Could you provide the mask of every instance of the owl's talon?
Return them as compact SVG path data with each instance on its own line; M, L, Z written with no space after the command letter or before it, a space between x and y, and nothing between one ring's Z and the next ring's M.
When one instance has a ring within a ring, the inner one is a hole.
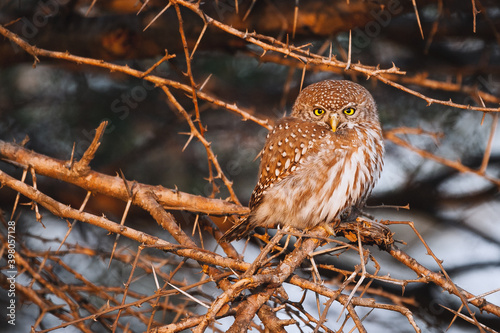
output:
M328 237L333 236L337 235L336 234L333 228L328 224L325 224L321 226L328 234Z
M364 217L360 217L362 216L356 218L356 222L360 223L365 228L370 228L372 224L372 221L369 220Z

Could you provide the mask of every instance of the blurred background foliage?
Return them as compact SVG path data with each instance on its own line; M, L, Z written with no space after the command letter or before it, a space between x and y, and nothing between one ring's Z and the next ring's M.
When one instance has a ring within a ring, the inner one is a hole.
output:
M208 171L205 149L195 140L183 151L189 127L159 89L142 80L106 70L45 58L34 69L32 57L4 38L0 42L0 140L20 142L29 135L28 149L68 161L74 144L77 158L81 157L93 137L93 130L104 120L110 122L92 167L96 171L112 174L122 170L127 179L206 196L211 195L212 186L206 182ZM411 1L386 0L370 1L238 1L239 11L235 11L235 1L221 1L199 4L206 14L242 31L257 32L298 46L307 44L311 52L336 55L339 60L347 60L350 29L352 34L352 63L389 68L393 63L415 80L405 85L427 96L463 104L480 105L481 101L471 91L484 91L493 97L485 106L498 107L500 98L500 4L496 1L416 0L423 33L423 40ZM387 141L384 173L368 204L410 205L411 210L373 209L376 218L413 221L460 286L479 294L499 287L500 263L500 205L497 185L477 175L462 173ZM153 74L187 84L186 64L179 36L177 17L173 8L168 9L147 30L142 31L166 5L166 1L153 0L137 15L142 3L136 0L105 1L65 0L8 0L0 2L0 23L38 47L127 65L145 71L164 55L164 50L177 56L156 68ZM288 112L301 87L302 65L290 58L270 53L263 55L259 48L209 26L192 59L193 77L204 91L228 103L234 103L261 118L274 120ZM427 136L406 136L407 140L419 148L475 169L480 167L490 134L493 115L436 104L428 106L425 101L377 81L343 69L310 66L304 75L304 85L324 79L351 79L365 85L373 94L377 102L384 130L402 127L413 127L440 134L439 141ZM266 129L212 104L200 100L201 118L209 140L226 175L232 180L238 197L246 205L256 181L258 164L255 160L265 140ZM431 284L408 289L404 295L416 297L422 305L421 319L427 322L429 331L440 331L449 323L450 313L433 309L436 298L445 297L434 293ZM46 194L78 208L85 193L61 182L41 177L38 181ZM395 237L408 242L408 252L432 268L437 267L426 256L407 228L394 226ZM204 25L199 17L182 7L186 37L192 50ZM109 199L93 198L88 209L119 218L125 204ZM497 133L493 138L487 174L496 179L500 179L500 137ZM90 245L96 237L109 247L115 238L81 231L74 239ZM13 204L15 192L0 188L0 207L8 216ZM32 229L33 214L26 210L19 219L26 232L42 235L45 230ZM134 209L135 218L126 222L146 227L151 221ZM0 168L19 179L23 171L0 161ZM175 92L187 111L194 112L190 96ZM454 326L457 331L476 331L474 327L460 321ZM446 84L458 83L473 90L451 91ZM222 186L215 197L228 198L228 191ZM486 318L491 327L500 327L498 318ZM424 84L426 78L443 84L435 87ZM500 297L493 293L488 300L499 305ZM294 31L294 10L297 2L299 13ZM475 17L472 7L473 2L479 11Z

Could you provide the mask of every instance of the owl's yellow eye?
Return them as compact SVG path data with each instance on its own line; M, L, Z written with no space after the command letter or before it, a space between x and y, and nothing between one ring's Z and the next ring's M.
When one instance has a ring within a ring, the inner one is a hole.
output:
M315 108L313 111L316 116L320 116L324 114L326 111L324 109L320 108Z
M345 109L344 108L343 113L346 115L350 116L354 115L354 114L356 110L354 108L350 107L349 107Z

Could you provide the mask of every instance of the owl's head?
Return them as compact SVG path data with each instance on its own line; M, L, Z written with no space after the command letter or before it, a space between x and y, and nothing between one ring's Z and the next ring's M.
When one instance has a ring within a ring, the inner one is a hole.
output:
M378 122L378 116L375 102L370 93L362 86L356 83L345 80L325 80L308 86L300 92L293 106L291 116L301 119L324 123L330 127L334 132L343 128L353 128L355 125L365 123Z

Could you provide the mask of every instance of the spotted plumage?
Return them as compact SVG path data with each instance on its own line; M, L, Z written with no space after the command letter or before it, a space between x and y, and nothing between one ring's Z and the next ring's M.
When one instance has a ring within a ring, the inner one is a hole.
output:
M293 107L291 117L285 117L278 121L268 135L266 143L261 153L260 176L250 201L251 212L247 219L242 220L225 234L222 240L227 241L244 237L256 227L272 227L289 225L301 229L311 228L317 225L338 222L343 215L347 215L353 207L358 208L363 206L381 172L382 166L383 147L382 134L375 103L369 92L360 85L349 81L326 80L309 86L300 93Z

